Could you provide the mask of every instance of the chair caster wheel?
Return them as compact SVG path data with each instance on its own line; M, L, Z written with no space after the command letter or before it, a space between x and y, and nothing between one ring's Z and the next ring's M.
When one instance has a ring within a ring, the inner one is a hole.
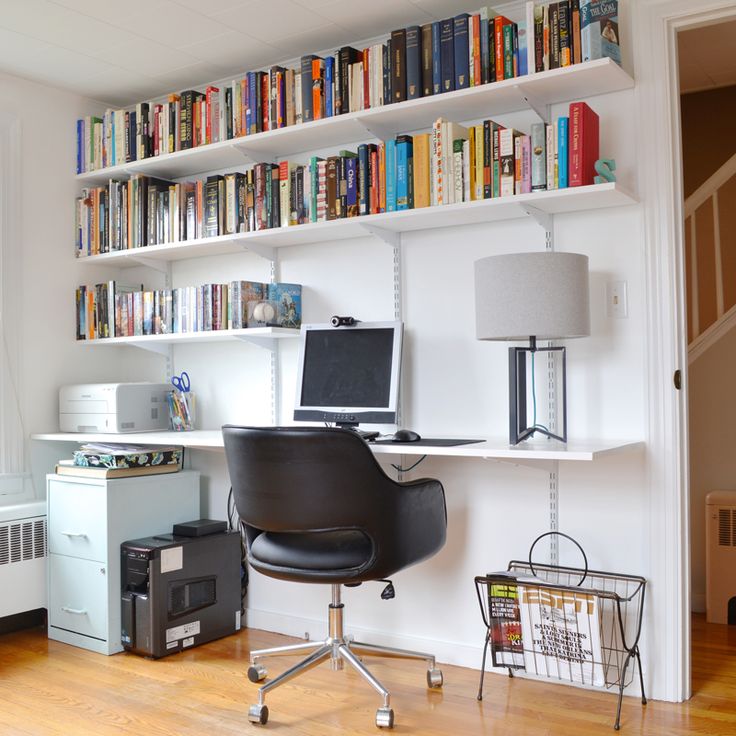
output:
M394 724L394 712L392 708L382 707L377 710L376 717L376 726L379 728L393 728Z
M441 688L443 684L443 675L441 669L434 668L427 671L427 685L429 688L436 689Z
M268 721L269 711L267 705L253 705L249 707L248 716L248 721L261 725L265 725Z
M251 682L256 683L261 681L265 679L267 675L267 670L263 665L259 664L254 664L249 667L247 673L248 678Z

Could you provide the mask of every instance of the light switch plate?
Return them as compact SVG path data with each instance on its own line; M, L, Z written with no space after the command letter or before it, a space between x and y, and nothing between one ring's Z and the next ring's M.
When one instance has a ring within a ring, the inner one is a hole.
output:
M615 281L607 283L606 290L607 316L613 318L628 318L627 281Z

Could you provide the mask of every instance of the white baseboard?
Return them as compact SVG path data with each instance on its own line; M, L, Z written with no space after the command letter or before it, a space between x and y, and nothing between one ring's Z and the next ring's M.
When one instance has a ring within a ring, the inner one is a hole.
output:
M395 647L415 651L426 652L435 656L438 662L461 666L479 670L483 652L483 640L479 641L478 646L449 641L402 635L370 629L350 626L346 633L352 634L357 640L378 645ZM269 631L290 636L315 640L324 639L327 635L327 624L325 620L310 619L268 611L247 608L245 618L247 627ZM506 673L506 669L499 669L498 673Z
M691 593L691 611L697 613L706 613L706 603L705 594L701 594Z

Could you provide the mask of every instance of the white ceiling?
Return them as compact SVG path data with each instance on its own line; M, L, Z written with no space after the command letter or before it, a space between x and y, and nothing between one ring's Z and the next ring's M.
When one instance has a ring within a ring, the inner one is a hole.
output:
M677 37L680 83L680 93L701 91L736 84L736 20L680 32Z
M309 53L384 34L395 28L441 19L472 8L452 0L0 0L0 71L60 87L106 103L121 106L262 67Z

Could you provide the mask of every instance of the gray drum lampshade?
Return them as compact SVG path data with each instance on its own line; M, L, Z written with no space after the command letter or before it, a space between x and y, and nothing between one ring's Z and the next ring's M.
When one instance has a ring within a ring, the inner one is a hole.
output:
M475 261L476 338L482 340L527 340L531 335L541 340L581 337L590 335L588 257L580 254L543 251L492 256Z

